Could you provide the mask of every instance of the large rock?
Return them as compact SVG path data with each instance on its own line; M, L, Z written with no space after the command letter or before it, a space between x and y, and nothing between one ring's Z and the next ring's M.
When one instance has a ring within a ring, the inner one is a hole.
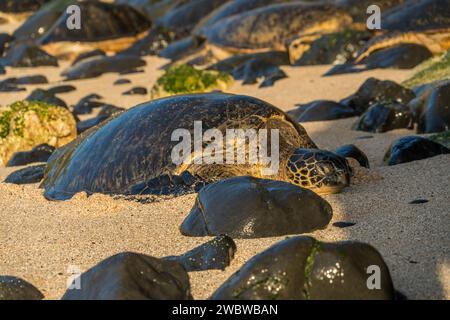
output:
M368 132L381 133L402 128L413 129L414 124L413 119L413 115L407 106L397 103L376 103L369 108L360 118L353 127L354 130L364 131Z
M10 276L0 276L0 300L41 300L45 297L43 295L36 287L24 280L16 277Z
M113 256L106 259L84 273L80 277L80 289L74 288L68 289L62 298L64 300L182 300L191 299L189 279L188 275L182 265L178 263L164 260L140 254L128 252L124 252Z
M450 130L450 80L440 81L424 86L420 91L417 98L413 100L409 103L410 108L413 110L417 121L417 133L435 133Z
M412 90L405 88L394 82L388 80L382 81L375 78L370 78L365 81L357 91L357 92L341 101L342 104L346 105L361 114L367 110L372 105L379 102L395 102L403 104L406 104L416 97Z
M24 102L17 102L7 107L0 108L0 166L5 166L14 154L21 151L27 151L41 144L47 144L55 147L59 147L68 143L76 137L76 125L75 120L72 115L67 109L43 103L23 101Z
M351 241L332 243L326 243L318 241L311 237L300 236L281 241L251 259L237 272L228 279L211 297L215 300L309 300L330 300L394 299L394 289L389 271L379 252L370 245ZM375 272L379 276L378 281L368 278Z
M190 213L181 226L181 233L188 236L208 236L226 234L234 238L253 238L278 236L304 233L325 228L331 219L332 215L332 208L326 201L311 191L285 182L260 179L249 177L234 177L206 186L199 192L195 204Z
M386 153L384 157L384 162L389 165L395 165L428 158L443 154L450 154L450 150L443 145L428 139L416 136L407 136L399 139L394 142L390 147Z

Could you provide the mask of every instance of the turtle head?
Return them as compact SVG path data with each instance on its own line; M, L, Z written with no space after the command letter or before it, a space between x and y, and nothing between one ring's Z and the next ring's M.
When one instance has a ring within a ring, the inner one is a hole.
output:
M331 152L317 149L304 149L300 148L295 150L287 162L287 177L289 182L298 186L310 189L319 194L326 194L339 193L342 189L350 184L350 178L353 171L345 158Z

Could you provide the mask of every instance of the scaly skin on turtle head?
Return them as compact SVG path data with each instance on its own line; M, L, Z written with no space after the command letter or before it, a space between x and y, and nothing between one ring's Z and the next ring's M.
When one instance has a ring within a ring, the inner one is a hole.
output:
M343 188L347 187L350 183L350 179L352 170L346 159L338 155L328 151L313 149L305 149L299 148L294 151L287 164L287 178L289 182L304 188L307 188L319 194L331 194L341 192Z

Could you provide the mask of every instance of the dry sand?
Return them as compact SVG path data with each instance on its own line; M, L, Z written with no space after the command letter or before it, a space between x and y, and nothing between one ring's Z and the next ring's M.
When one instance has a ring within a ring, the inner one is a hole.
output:
M328 229L312 233L315 237L327 241L351 239L370 243L380 251L389 266L396 288L412 299L450 299L450 156L442 156L386 168L382 163L383 154L394 139L415 132L406 130L397 130L382 134L373 134L371 139L359 139L369 134L349 130L355 118L337 121L308 123L303 126L320 147L332 150L343 144L353 143L366 152L372 165L371 178L358 182L340 194L324 197L333 205L334 215ZM38 185L19 186L0 183L0 275L12 275L25 278L42 290L47 299L59 299L65 291L69 266L78 266L84 271L110 255L124 251L134 251L159 257L180 254L208 240L207 238L191 238L182 236L178 229L194 202L195 194L152 204L139 204L98 195L87 198L83 193L66 202L50 202L44 199ZM351 75L322 78L321 76L330 66L300 68L284 68L290 77L276 83L273 88L259 89L256 85L244 86L236 83L230 91L259 97L285 110L292 109L296 103L303 103L318 99L341 99L352 93L370 76L398 81L405 79L412 71L380 70ZM69 104L73 104L87 94L98 93L109 103L128 108L147 100L146 96L122 96L122 92L134 86L150 87L160 73L159 67L166 62L155 57L147 59L148 64L144 73L122 76L108 74L96 79L69 82L77 87L77 91L59 96ZM197 299L207 298L214 290L251 257L282 238L237 240L238 252L231 266L224 271L190 272L193 296ZM45 88L59 84L62 66L57 68L10 69L0 79L17 75L45 74L52 83L48 85L28 86L27 92L11 93L0 93L0 103L4 105L23 98L35 87ZM351 221L357 223L353 227L342 229L331 226L335 221ZM125 77L133 81L131 85L113 86L114 80ZM0 181L14 170L9 168L0 168ZM417 198L424 198L431 201L420 205L407 204Z

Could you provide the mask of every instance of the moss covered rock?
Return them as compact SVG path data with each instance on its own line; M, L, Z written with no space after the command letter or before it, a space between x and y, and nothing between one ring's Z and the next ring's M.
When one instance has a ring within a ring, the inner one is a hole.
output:
M30 150L34 147L45 143L55 147L59 147L73 140L76 136L76 122L70 111L64 108L40 102L32 101L16 102L6 107L0 107L0 166L5 166L13 154L17 152Z
M439 57L433 58L426 61L418 67L418 72L409 79L402 84L407 87L411 88L422 85L441 80L450 79L450 50L445 53Z
M230 86L233 81L232 77L229 74L217 71L213 71L199 70L189 65L182 64L177 66L171 67L166 70L165 74L160 77L151 91L151 95L152 99L160 98L174 95L196 93L210 92L216 90L225 91Z

